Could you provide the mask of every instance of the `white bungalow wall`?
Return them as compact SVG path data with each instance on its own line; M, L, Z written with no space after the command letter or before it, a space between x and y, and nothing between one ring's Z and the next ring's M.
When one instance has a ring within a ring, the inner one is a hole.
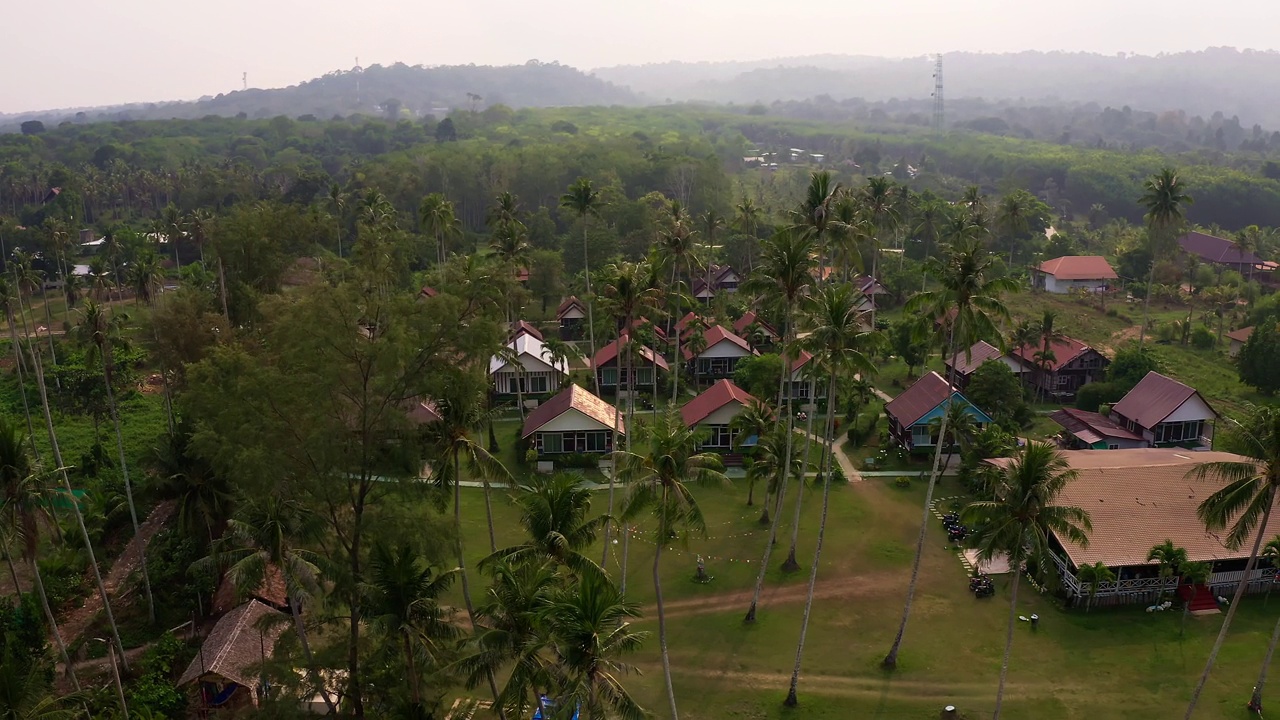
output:
M742 348L729 340L723 340L706 349L700 356L704 358L739 358L751 355L749 351Z

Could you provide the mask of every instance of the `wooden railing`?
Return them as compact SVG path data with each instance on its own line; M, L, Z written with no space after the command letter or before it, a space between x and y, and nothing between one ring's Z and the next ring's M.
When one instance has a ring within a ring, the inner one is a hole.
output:
M1104 605L1119 602L1135 602L1157 599L1165 594L1175 592L1178 585L1178 577L1150 577L1128 579L1099 583L1094 590L1094 602L1102 601ZM1080 598L1088 596L1090 588L1079 580L1069 568L1065 560L1057 555L1050 552L1050 557L1057 568L1068 596ZM1215 572L1206 584L1216 593L1229 596L1244 575L1243 571ZM1276 581L1277 568L1258 568L1250 573L1251 579L1247 592L1252 593L1263 591Z

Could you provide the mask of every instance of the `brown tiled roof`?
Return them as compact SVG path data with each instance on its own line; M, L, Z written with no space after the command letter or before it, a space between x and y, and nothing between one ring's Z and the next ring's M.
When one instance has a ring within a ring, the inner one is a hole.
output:
M435 401L428 398L412 398L405 402L405 410L409 419L416 424L425 425L440 421L443 417Z
M539 340L544 340L542 333L535 327L529 323L523 320L518 320L512 323L511 335L512 339L522 333L531 335Z
M1057 505L1080 507L1089 513L1092 527L1087 548L1059 538L1075 567L1101 562L1111 567L1148 564L1146 558L1151 548L1167 539L1186 549L1191 561L1216 561L1248 557L1252 537L1239 550L1229 550L1223 543L1226 533L1209 533L1197 516L1197 506L1224 485L1221 480L1211 477L1200 480L1187 475L1202 462L1241 461L1246 459L1226 452L1192 452L1175 449L1135 449L1099 451L1063 451L1064 455L1079 476L1068 483L1057 499ZM1280 533L1280 514L1276 514L1266 529L1260 529L1266 538ZM1001 467L1007 465L1011 460L1003 458L987 461Z
M616 339L600 349L596 354L593 360L593 368L599 368L615 360L619 354L621 342L629 337L629 333L623 333L620 339ZM639 349L639 355L645 361L656 365L663 370L669 370L667 360L647 346L641 345Z
M555 396L535 409L527 418L522 430L522 438L527 437L548 423L571 409L577 411L610 429L614 429L615 415L615 408L609 403L603 400L576 384L570 384ZM617 419L617 431L625 435L625 425L623 419L620 415Z
M213 597L212 608L213 615L228 612L247 599L258 599L278 609L286 609L288 605L287 592L283 574L276 565L268 563L265 567L263 580L257 589L250 593L242 593L238 592L228 573L224 575Z
M747 341L719 324L708 329L704 332L705 346L708 350L724 340L740 347L750 353L757 353ZM681 349L686 360L691 360L695 356L687 345Z
M733 272L733 268L728 265L723 266L712 266L711 271L712 287L718 289L720 284L729 273ZM706 288L706 282L705 273L700 277L695 279L691 287L691 294L696 295Z
M439 295L439 291L432 287L428 286L425 286L421 289L420 294L421 296L430 298Z
M1150 429L1162 421L1194 395L1198 395L1197 390L1157 372L1151 371L1113 407L1113 411L1135 422L1143 428Z
M272 657L275 643L286 628L287 622L263 622L264 618L275 616L277 620L286 620L286 615L256 600L251 600L229 612L218 621L177 683L179 687L197 680L207 674L213 674L252 689L258 687L259 679L253 668Z
M772 325L758 316L756 312L752 311L748 311L733 323L733 330L740 335L744 334L753 324L761 327L768 331L774 338L778 337L778 333Z
M692 427L706 418L717 410L732 402L737 402L745 406L755 398L728 379L721 379L695 398L684 405L681 410L682 419L687 427Z
M1180 246L1186 252L1208 262L1230 264L1263 264L1263 260L1252 253L1243 250L1234 241L1198 232L1190 232L1178 239Z
M952 395L956 391L944 378L934 370L921 377L909 388L885 405L885 412L896 419L901 427L910 427Z
M1050 419L1062 426L1065 430L1086 443L1092 444L1108 438L1115 438L1133 441L1141 441L1139 436L1121 427L1100 413L1085 411L1073 408L1062 408L1049 415Z
M1050 343L1050 349L1055 357L1049 364L1049 369L1055 372L1092 349L1091 347L1080 341L1073 338L1064 338ZM1013 354L1029 366L1036 366L1035 355L1042 349L1042 345L1038 343L1017 348Z
M867 275L859 275L853 279L854 286L861 292L866 295L888 294L888 290L879 282L873 278Z
M994 346L984 341L980 341L967 350L958 353L949 360L947 365L954 367L957 373L963 375L970 374L987 361L997 359L1003 356L1003 352Z
M558 307L556 313L557 318L559 318L571 308L576 306L580 310L585 312L587 307L575 296L568 296Z
M799 355L792 363L791 370L793 374L803 367L813 359L813 357L809 352L802 350Z
M1046 261L1040 264L1037 269L1043 273L1055 276L1058 280L1079 280L1118 279L1118 275L1104 257L1098 256L1065 256Z
M1243 343L1247 342L1253 333L1254 329L1254 325L1249 327L1241 328L1225 334L1227 335L1225 336L1234 341Z

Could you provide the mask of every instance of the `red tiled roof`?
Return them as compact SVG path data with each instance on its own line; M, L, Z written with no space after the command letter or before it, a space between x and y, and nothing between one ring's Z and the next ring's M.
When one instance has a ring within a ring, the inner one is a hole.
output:
M1098 256L1065 256L1043 262L1037 268L1040 272L1054 276L1060 280L1079 280L1118 279L1118 275L1105 258Z
M1244 251L1234 241L1198 232L1190 232L1179 238L1179 245L1186 252L1208 262L1230 264L1261 264L1265 261L1250 252Z
M612 341L598 351L593 360L592 368L599 368L615 360L619 354L621 341L629 337L628 333L623 333L621 337ZM647 362L655 364L664 370L669 370L669 366L665 359L647 346L641 345L639 351L640 357Z
M695 398L684 405L681 410L682 419L687 427L691 427L699 423L713 413L731 402L738 402L744 406L756 399L727 379L721 379Z
M699 316L695 312L690 311L674 325L676 331L683 333L690 325L696 321L706 324L707 321Z
M1249 327L1241 328L1232 332L1226 333L1226 337L1234 341L1242 343L1246 343L1253 333L1254 329L1254 325Z
M586 308L581 301L574 296L568 296L558 307L556 313L557 318L562 317L564 313L575 306L580 310L585 312Z
M524 320L517 320L512 325L512 331L511 336L514 338L522 333L531 335L539 340L544 340L542 333L536 328Z
M1003 356L1003 352L994 346L984 341L980 341L966 351L959 352L947 362L948 366L954 367L957 374L966 375L970 374L987 361L997 359Z
M631 326L633 328L637 328L648 327L653 333L657 340L666 341L666 336L665 331L656 324L652 323L648 318L642 316L634 319Z
M791 370L793 374L804 366L814 358L809 352L802 350L800 354L792 363Z
M1195 389L1157 372L1151 371L1113 407L1113 411L1135 422L1143 428L1150 429L1165 419L1194 395L1199 395Z
M753 354L758 354L747 341L719 324L708 329L704 333L706 351L723 341L728 341ZM689 347L682 347L682 353L686 360L691 360L694 356Z
M733 323L733 330L740 335L744 334L753 324L761 327L768 331L774 338L778 337L778 333L772 325L758 316L756 312L752 311L748 311Z
M921 377L909 388L885 405L885 412L896 419L901 427L910 427L939 405L951 397L955 390L944 378L934 370Z
M420 291L420 295L426 297L435 297L439 295L439 291L432 287L428 286L424 286Z
M1093 348L1078 340L1069 337L1050 343L1050 350L1054 356L1053 360L1049 363L1049 370L1055 372ZM1044 347L1038 343L1021 347L1015 350L1013 354L1029 365L1035 366L1036 362L1035 355Z
M614 406L575 384L571 384L559 393L533 411L527 418L522 430L521 438L526 437L569 410L575 410L610 429L614 429L615 411ZM624 419L620 415L617 419L617 431L625 435Z
M1141 437L1121 427L1100 413L1085 411L1073 408L1063 408L1050 414L1050 418L1070 433L1090 445L1106 438L1115 438L1133 441L1141 441Z

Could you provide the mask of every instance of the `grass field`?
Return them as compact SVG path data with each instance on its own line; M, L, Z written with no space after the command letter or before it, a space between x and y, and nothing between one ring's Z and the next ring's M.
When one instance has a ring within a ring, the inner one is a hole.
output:
M697 492L709 522L709 538L692 540L664 554L662 568L675 686L683 718L935 718L944 704L956 704L967 718L982 717L992 709L1008 611L1008 587L1002 581L991 600L976 600L966 590L965 571L946 545L940 526L931 522L916 603L899 670L891 676L878 669L900 616L924 490L922 482L900 490L887 478L877 478L832 489L832 505L800 686L801 707L790 711L781 706L793 663L820 504L818 488L806 488L799 546L804 571L785 576L778 570L789 543L789 509L775 550L757 623L742 625L765 536L757 521L759 507L745 507L745 484ZM1038 632L1018 622L1007 691L1006 712L1010 718L1166 718L1181 713L1222 617L1190 618L1184 638L1179 636L1180 613L1147 614L1140 606L1095 611L1065 610L1023 584L1017 612L1042 616ZM1266 608L1261 600L1249 600L1241 609L1202 702L1201 718L1247 717L1244 706L1279 608ZM653 552L650 537L642 532L630 542L626 593L645 608L641 628L656 631L650 575ZM642 672L625 680L632 692L661 718L665 705L656 636L632 660ZM472 564L488 551L481 494L464 493L465 542ZM499 546L521 539L513 508L505 500L494 504ZM693 582L696 553L704 556L712 582L706 586ZM610 548L609 571L618 577L622 544ZM954 480L942 480L937 494L952 497L959 492ZM596 494L597 508L604 510L607 495Z

